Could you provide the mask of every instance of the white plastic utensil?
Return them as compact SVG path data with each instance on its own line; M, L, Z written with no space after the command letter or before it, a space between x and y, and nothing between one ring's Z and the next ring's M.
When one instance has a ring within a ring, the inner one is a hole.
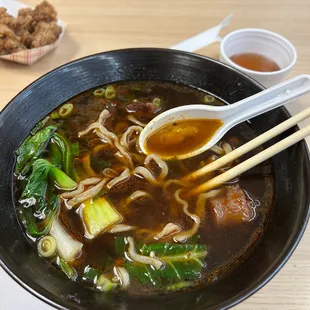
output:
M310 75L300 75L283 82L252 96L230 105L224 106L210 106L201 104L181 106L167 111L157 116L150 122L146 126L141 133L139 139L139 144L142 151L147 155L146 144L148 138L158 130L171 123L182 120L195 119L219 119L224 123L215 133L211 139L202 147L191 152L177 156L161 156L163 159L168 160L173 158L184 159L197 155L207 150L217 143L223 136L226 132L236 125L247 120L274 109L303 95L310 92Z

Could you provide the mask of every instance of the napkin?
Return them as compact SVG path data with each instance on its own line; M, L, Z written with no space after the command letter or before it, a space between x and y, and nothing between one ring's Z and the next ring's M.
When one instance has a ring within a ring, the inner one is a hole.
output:
M232 14L231 14L225 18L220 24L202 32L179 43L171 47L171 49L182 50L182 51L193 52L213 43L221 40L220 33L220 32L224 27L228 26L230 21L232 17Z

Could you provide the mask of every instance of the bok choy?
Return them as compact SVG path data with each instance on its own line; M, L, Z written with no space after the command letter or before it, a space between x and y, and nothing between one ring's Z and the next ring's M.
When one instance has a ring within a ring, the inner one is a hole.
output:
M111 203L107 201L104 197L102 197L95 200L90 199L90 200L84 202L84 205L82 209L82 216L83 222L86 228L90 238L94 238L109 227L122 221L122 217L116 210Z
M32 171L27 183L23 191L20 202L24 207L22 213L23 222L27 228L27 231L31 236L36 237L43 235L49 230L51 222L55 215L59 207L59 200L57 195L53 193L54 183L48 182L51 177L58 187L65 189L74 189L77 184L63 172L44 159L37 159L32 166Z
M124 265L130 276L130 277L134 278L143 284L151 284L156 287L161 286L166 286L172 289L177 284L198 280L201 275L201 271L204 266L204 262L207 252L206 246L199 244L186 244L154 243L155 244L143 245L136 244L136 249L139 254L146 256L155 256L165 263L165 267L158 270L149 265L134 262L126 261ZM120 240L120 238L116 238L116 252L119 253L122 247L125 247Z
M51 230L50 231L50 235L55 238L57 245L57 249L59 256L67 262L73 261L78 255L81 251L83 244L80 242L72 238L66 231L62 226L57 219L54 219Z
M73 167L72 162L73 164L73 159L72 150L69 141L63 136L55 132L52 136L52 141L51 139L52 144L55 144L56 144L58 148L58 152L56 149L53 150L54 154L52 154L52 161L54 160L60 166L61 164L61 167L68 176L72 177L74 176ZM57 160L55 160L55 156L57 156ZM56 146L54 145L55 146L50 146L56 148ZM60 153L61 155L61 162L60 159Z
M15 173L25 175L30 169L33 162L40 157L45 150L47 145L49 142L53 134L57 128L56 126L48 126L38 131L32 136L28 137L16 151L17 159L15 170Z

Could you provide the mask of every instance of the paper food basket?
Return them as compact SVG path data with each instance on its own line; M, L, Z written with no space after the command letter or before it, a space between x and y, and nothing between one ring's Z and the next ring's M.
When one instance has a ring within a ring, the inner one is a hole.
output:
M18 52L6 55L1 55L0 58L6 60L26 65L30 65L34 63L57 47L60 43L64 33L66 29L66 24L62 21L58 19L57 24L61 27L62 31L57 41L52 44L43 46L38 48L28 49ZM0 0L0 7L5 7L10 15L17 17L19 9L30 7L18 1L10 0Z

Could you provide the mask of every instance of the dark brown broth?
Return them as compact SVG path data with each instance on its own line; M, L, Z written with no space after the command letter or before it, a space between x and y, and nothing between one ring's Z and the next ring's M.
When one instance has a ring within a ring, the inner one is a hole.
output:
M202 280L211 281L225 273L236 260L242 261L241 257L246 255L261 233L268 217L273 197L273 181L269 163L263 163L241 176L240 184L242 188L248 192L253 199L259 201L260 205L256 209L256 216L252 221L218 226L210 217L209 213L203 221L199 231L200 243L206 244L208 248L206 267L203 272ZM112 190L107 195L116 208L124 217L124 223L146 229L159 230L167 223L171 222L180 224L184 228L190 228L192 224L183 213L180 207L171 207L171 197L164 195L160 189L152 186L141 178L136 177ZM74 210L68 211L63 205L59 217L62 223L71 234L80 241L84 243L83 254L73 265L81 275L87 264L99 269L106 273L106 254L115 259L114 246L114 235L105 233L90 241L84 237L84 229L80 218ZM79 141L81 154L86 153L92 149L96 144L94 135L90 134L88 139L77 139L77 132L84 129L91 123L97 120L99 115L107 101L93 96L93 91L88 91L69 100L75 105L75 114L65 120L51 121L51 123L57 122L62 133L72 142ZM140 83L128 82L116 84L114 86L129 87L135 86L134 99L160 97L163 101L163 107L161 111L181 105L200 102L206 93L190 87L171 83L159 82L150 82ZM169 178L177 178L186 175L186 171L197 169L202 161L212 153L208 151L198 156L182 162L168 162L169 170ZM255 135L249 124L244 123L236 127L224 137L223 141L237 140L234 145L242 144ZM151 201L134 203L129 210L122 209L122 200L136 190L145 190L155 198ZM129 100L114 100L111 101L118 104L118 109L113 121L109 123L109 130L114 131L120 122L129 123L124 117L126 113L122 110ZM153 294L157 292L151 288L146 291L134 280L134 285L129 288L129 293L136 294L146 293ZM114 164L116 159L108 152L103 152L100 156ZM144 235L137 236L134 232L119 235L131 235L142 242L148 242ZM216 99L212 104L219 105L224 104ZM75 162L76 168L82 169L79 162ZM270 172L263 176L263 171L266 171L266 165ZM194 209L193 202L189 208ZM119 127L120 133L124 131Z
M168 124L159 129L147 139L145 146L147 154L156 154L163 157L163 156L168 157L184 155L194 151L200 148L206 144L223 124L222 120L216 119L196 119L192 120L182 120Z

